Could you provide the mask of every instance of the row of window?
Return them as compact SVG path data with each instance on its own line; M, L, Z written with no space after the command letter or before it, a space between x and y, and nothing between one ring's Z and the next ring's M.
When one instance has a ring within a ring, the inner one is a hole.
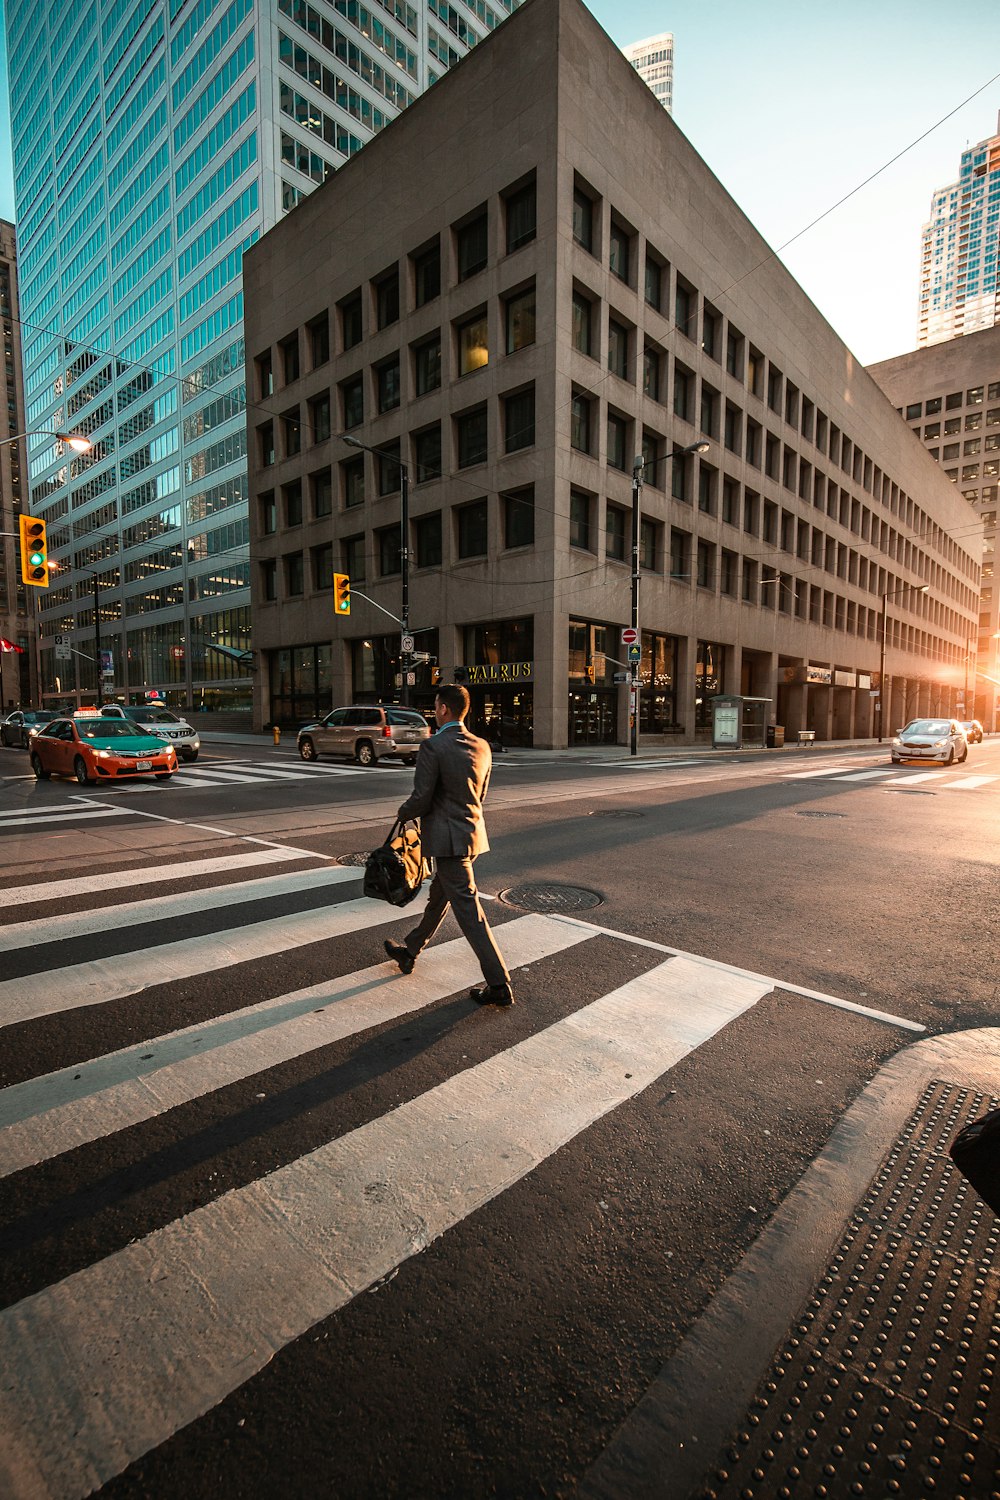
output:
M450 282L461 283L481 271L487 265L490 239L490 206L486 203L453 227L444 247L450 247L451 260L445 267L440 235L409 255L401 268L398 262L338 302L332 330L327 312L306 325L304 342L298 329L278 342L276 361L272 350L262 351L255 360L258 398L265 399L274 393L276 380L286 386L299 379L304 371L303 354L308 356L310 369L329 360L335 343L338 354L360 345L364 338L399 321L404 305L413 310L434 301L441 293L443 270ZM500 194L507 253L511 253L536 237L535 183L533 178Z
M919 419L923 415L933 415L941 413L943 400L945 410L953 410L961 408L965 405L982 405L984 398L984 386L980 385L964 391L960 391L947 394L944 398L940 397L929 398L926 402L909 403L905 409L906 420L911 421ZM989 383L986 389L986 400L1000 400L1000 381ZM898 408L902 416L904 409Z

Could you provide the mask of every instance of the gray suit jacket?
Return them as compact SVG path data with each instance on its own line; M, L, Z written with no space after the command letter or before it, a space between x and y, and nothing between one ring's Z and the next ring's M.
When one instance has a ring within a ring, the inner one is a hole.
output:
M420 818L423 854L429 857L468 856L473 858L489 849L482 805L487 792L492 766L491 752L488 744L471 733L464 723L440 730L422 744L417 757L413 792L398 810L400 819Z

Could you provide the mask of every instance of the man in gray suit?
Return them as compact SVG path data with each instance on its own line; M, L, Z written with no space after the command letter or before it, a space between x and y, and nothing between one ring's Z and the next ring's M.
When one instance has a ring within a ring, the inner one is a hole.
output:
M468 731L464 721L471 701L465 687L449 683L438 688L435 703L436 733L422 744L417 757L413 792L397 811L402 821L420 817L423 854L436 860L427 906L420 922L401 945L386 939L383 947L405 975L411 973L416 959L452 908L461 930L480 963L486 984L468 992L477 1003L506 1007L514 1004L510 975L482 909L473 874L473 859L490 849L482 809L490 778L492 759L488 744Z

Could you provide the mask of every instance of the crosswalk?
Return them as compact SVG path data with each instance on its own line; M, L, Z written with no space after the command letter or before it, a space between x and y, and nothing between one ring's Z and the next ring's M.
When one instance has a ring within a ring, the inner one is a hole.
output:
M37 1282L25 1296L4 1296L0 1333L0 1394L0 1494L12 1500L86 1496L223 1402L288 1347L519 1184L606 1116L627 1106L693 1052L756 1006L776 988L915 1032L920 1026L826 994L565 916L512 913L497 929L514 977L577 965L560 1010L536 1025L528 1009L480 1010L464 997L474 975L464 940L442 936L405 979L381 954L389 924L411 924L426 897L402 912L362 896L361 871L294 848L259 847L80 882L73 876L24 886L0 925L0 1014L6 1087L0 1088L0 1175L26 1205L65 1169L75 1204L108 1200L121 1153L170 1177L171 1149L185 1159L212 1120L250 1142L232 1182L204 1177L194 1207L168 1191L153 1223L130 1219L130 1187L115 1203L117 1217L70 1250L52 1249L61 1271L47 1280L33 1261L22 1273ZM439 1067L370 1115L304 1133L298 1146L261 1112L276 1097L332 1079L360 1045L390 1059L399 1022L410 1026L431 1007L440 1008L446 1033L467 1029L469 1057ZM136 892L153 880L173 888L147 897ZM101 904L119 878L122 899ZM46 1063L31 1065L34 1038Z
M927 771L915 770L910 767L885 765L865 770L849 770L839 765L834 767L814 768L804 771L782 773L782 779L790 781L823 781L827 783L866 783L900 790L935 783L936 789L955 791L975 791L1000 781L1000 774L976 774L950 767Z

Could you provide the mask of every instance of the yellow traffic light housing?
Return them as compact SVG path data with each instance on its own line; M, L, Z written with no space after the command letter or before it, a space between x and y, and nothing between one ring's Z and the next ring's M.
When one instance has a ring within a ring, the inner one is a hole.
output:
M20 550L21 558L21 575L24 583L32 586L49 587L49 568L47 546L46 523L43 519L20 515L19 520Z
M349 575L336 572L333 576L334 592L334 602L335 614L345 616L350 614L351 607L350 586L350 580Z

